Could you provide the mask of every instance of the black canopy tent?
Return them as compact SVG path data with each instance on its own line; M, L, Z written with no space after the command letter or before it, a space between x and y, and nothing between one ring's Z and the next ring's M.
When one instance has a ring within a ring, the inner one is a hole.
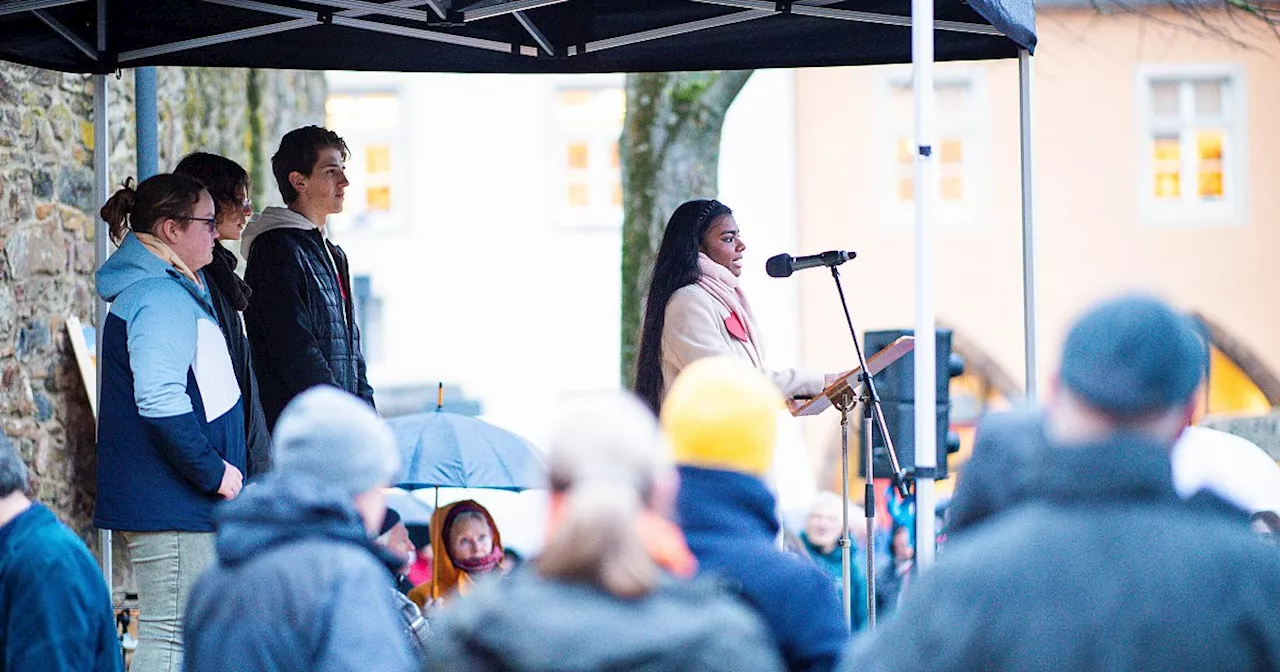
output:
M0 3L0 59L61 71L106 74L118 68L151 65L489 73L589 73L809 67L911 62L910 0L776 2L769 0L406 0L378 3L359 0L325 0L318 2L235 0L6 0ZM1034 11L1030 0L939 0L935 3L937 60L1017 58L1019 48L1035 49ZM105 19L105 47L98 48L99 18Z
M1036 398L1035 286L1030 128L1031 55L1036 45L1033 0L378 0L0 0L0 59L61 71L95 74L95 138L106 138L106 76L119 69L155 65L476 73L593 73L775 68L913 63L916 119L916 333L931 334L935 327L931 212L936 180L932 149L934 126L932 64L936 61L1019 58L1022 171L1023 268L1026 387L1029 398ZM934 340L916 341L916 467L935 465ZM154 87L137 99L140 138L155 138ZM105 201L108 148L101 141L95 144L96 201ZM925 477L917 481L917 510L933 511L933 483ZM103 223L99 220L96 240L99 266L109 253ZM917 535L933 539L933 516L917 515ZM103 569L110 583L110 531L102 531ZM922 567L932 563L933 544L923 544L916 552ZM106 306L99 301L97 325L100 339ZM847 600L849 562L846 519L845 567Z

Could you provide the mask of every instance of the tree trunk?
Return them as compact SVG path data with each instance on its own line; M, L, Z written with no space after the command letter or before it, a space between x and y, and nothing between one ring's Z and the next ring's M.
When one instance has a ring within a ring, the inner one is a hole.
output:
M753 71L721 71L715 72L629 74L626 78L626 111L620 149L624 211L621 280L621 373L624 384L630 387L634 381L635 358L644 316L644 307L654 262L668 218L679 204L693 198L712 198L717 194L719 152L722 126L728 109Z

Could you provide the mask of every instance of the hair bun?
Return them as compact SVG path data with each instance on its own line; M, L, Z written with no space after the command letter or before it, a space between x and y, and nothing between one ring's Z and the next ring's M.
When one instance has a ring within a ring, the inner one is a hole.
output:
M130 214L133 212L137 197L133 178L127 178L122 185L107 201L100 210L101 217L109 226L109 235L113 242L119 244L125 236Z

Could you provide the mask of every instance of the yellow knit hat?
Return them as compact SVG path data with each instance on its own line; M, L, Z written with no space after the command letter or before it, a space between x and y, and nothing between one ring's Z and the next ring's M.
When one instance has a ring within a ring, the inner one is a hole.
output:
M732 357L712 357L698 360L683 370L672 386L661 409L661 423L668 435L678 464L745 473L756 476L764 476L771 468L776 434L777 412L783 408L781 395L769 379L746 363Z

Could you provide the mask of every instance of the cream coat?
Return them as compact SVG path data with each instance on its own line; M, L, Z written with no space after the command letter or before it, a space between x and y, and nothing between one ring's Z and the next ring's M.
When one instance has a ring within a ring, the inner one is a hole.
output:
M665 309L665 321L661 342L662 350L663 400L679 372L698 359L715 356L731 356L752 363L745 344L731 335L725 323L729 310L698 284L690 284L679 289L672 295ZM777 370L762 369L785 397L814 396L823 390L824 375L791 369Z

